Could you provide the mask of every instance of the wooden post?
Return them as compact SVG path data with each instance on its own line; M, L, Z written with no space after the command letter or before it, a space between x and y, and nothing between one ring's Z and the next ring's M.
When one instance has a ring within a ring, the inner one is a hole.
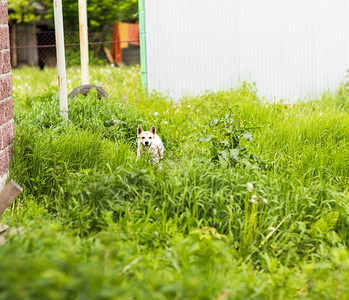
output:
M11 50L12 58L12 67L17 67L17 51L16 46L17 48L16 37L16 24L17 23L13 22L11 28L11 44L12 52Z
M4 188L0 193L0 216L5 210L15 199L23 190L17 183L12 180L4 187Z

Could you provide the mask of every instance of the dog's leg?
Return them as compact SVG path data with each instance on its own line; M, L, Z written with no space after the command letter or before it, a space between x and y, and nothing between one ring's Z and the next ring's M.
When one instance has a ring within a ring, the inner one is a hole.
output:
M159 162L159 157L156 151L154 152L153 150L152 161L155 165L156 164Z
M162 150L161 148L157 146L156 152L154 157L154 161L158 164L159 169L162 170L162 162L161 162L163 155L163 151L160 150Z

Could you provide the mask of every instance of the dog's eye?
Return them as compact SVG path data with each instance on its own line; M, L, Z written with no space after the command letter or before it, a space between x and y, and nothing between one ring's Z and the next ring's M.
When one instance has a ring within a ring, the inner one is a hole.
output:
M152 139L152 137L149 137L149 139Z
M144 135L142 138L143 139L145 139Z

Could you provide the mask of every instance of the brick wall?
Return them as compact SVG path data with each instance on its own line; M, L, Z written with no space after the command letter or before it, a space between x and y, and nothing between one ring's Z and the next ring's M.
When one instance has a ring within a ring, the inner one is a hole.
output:
M12 82L10 58L9 34L8 19L8 11L7 0L0 0L0 188L2 187L6 179L7 171L11 154L11 145L14 134L13 108L12 91Z

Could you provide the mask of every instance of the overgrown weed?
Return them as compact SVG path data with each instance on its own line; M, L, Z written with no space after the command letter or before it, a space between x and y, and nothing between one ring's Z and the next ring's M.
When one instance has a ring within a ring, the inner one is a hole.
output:
M346 91L341 88L338 93L313 102L301 103L294 108L264 103L257 97L255 86L245 84L234 90L171 102L156 94L146 96L141 92L138 68L97 67L91 72L94 83L102 82L109 90L110 99L99 99L93 93L86 97L78 97L69 101L70 121L63 121L59 114L57 93L50 78L51 70L46 70L42 88L26 73L32 69L14 70L16 138L11 176L25 188L21 209L14 216L7 212L3 219L11 225L20 224L25 227L24 235L11 237L9 242L0 247L1 267L0 293L3 298L75 298L106 299L122 298L157 299L235 299L239 298L290 299L297 297L349 297L347 283L349 262L347 258L349 207L349 123ZM139 124L147 128L154 124L165 145L165 156L161 170L143 159L136 160L136 129ZM18 90L18 78L27 79L32 90ZM9 287L9 280L19 272L24 275L22 279ZM74 69L68 71L72 79L71 85L78 80ZM321 270L326 270L326 277L332 284L328 284ZM212 143L201 143L209 136Z

